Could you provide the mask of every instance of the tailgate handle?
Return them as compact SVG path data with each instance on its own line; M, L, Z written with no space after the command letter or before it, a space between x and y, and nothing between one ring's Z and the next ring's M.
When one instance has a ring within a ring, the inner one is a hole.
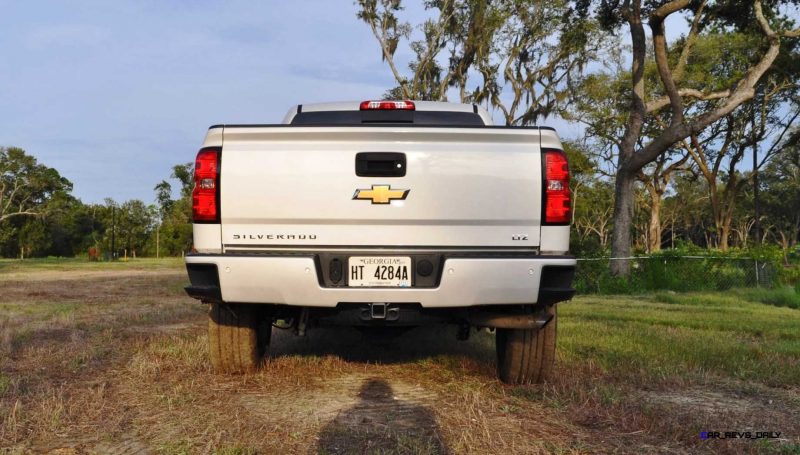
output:
M406 157L404 153L390 152L361 152L356 154L356 161L355 163L356 175L362 177L402 177L406 175Z

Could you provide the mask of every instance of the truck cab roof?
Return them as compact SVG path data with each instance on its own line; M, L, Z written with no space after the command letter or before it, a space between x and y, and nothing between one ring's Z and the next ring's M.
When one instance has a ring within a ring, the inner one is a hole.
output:
M413 108L399 109L362 109L362 101L345 101L340 102L301 104L290 109L285 116L282 123L288 125L329 125L334 126L372 124L404 124L454 126L488 126L493 124L490 114L483 108L475 104L469 104L427 101L412 101L403 103L410 103ZM371 103L381 103L381 101L374 101Z

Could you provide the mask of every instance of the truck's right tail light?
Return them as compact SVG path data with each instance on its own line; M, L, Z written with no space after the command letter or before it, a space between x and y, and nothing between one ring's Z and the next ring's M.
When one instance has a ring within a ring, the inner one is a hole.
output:
M192 195L192 207L193 221L196 223L219 223L220 219L220 207L219 203L220 187L220 183L219 172L221 149L217 147L201 149L197 155L194 172L194 180L195 184Z
M544 175L543 224L569 224L571 220L571 196L569 186L569 182L570 178L567 158L563 151L554 149L543 149L544 157Z

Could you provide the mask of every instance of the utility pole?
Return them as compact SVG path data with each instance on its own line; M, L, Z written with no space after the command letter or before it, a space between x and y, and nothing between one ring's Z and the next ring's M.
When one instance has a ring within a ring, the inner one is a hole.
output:
M115 205L112 205L112 234L111 247L112 251L111 258L112 256L112 261L116 259L116 241L115 236L116 224L115 209Z
M755 240L754 245L758 247L761 243L760 211L759 200L758 164L757 159L758 146L757 141L754 141L753 146L753 165L754 207L754 224Z

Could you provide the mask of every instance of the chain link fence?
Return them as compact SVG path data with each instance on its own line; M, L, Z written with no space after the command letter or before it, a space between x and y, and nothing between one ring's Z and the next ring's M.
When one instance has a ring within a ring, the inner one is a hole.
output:
M655 256L650 257L615 258L579 258L576 273L576 288L579 293L594 293L607 294L641 292L658 290L681 291L720 291L740 287L756 287L771 288L779 286L780 281L775 264L751 258L736 258L693 256ZM631 273L629 279L612 276L610 272L611 261L626 260L630 261Z

